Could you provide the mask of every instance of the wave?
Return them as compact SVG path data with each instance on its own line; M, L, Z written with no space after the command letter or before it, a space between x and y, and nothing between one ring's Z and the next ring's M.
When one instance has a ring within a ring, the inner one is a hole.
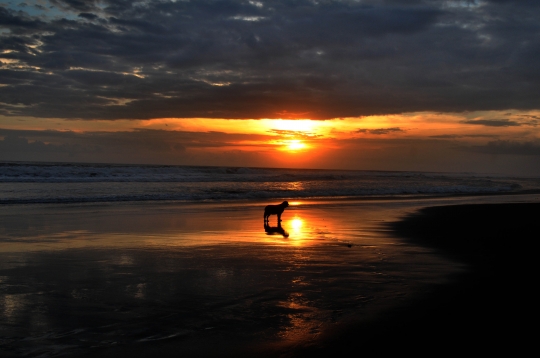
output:
M232 167L177 166L165 165L126 165L104 164L66 163L26 163L10 162L8 163L0 163L0 183L85 183L108 182L216 182L276 182L365 180L372 178L432 179L439 178L457 177L459 174L446 174L432 173L340 170L300 169L266 168Z
M223 186L212 188L167 188L151 186L146 186L146 191L141 188L124 188L120 190L96 190L92 187L79 188L67 187L57 184L52 188L45 188L41 191L31 190L21 190L10 196L6 195L0 199L0 204L60 203L118 202L153 201L187 201L191 202L206 201L264 200L299 199L341 197L339 198L358 198L418 196L471 195L488 194L494 194L519 192L521 187L513 185L486 187L475 187L462 185L423 187L418 186L387 188L360 188L356 187L310 188L296 190L289 188L254 188L250 186L240 187Z
M0 182L72 183L81 182L205 182L228 181L253 181L257 182L266 181L314 180L329 180L330 176L321 174L316 171L308 171L280 169L231 167L167 166L104 165L84 164L35 164L1 163L0 168Z
M260 199L349 197L353 198L421 195L425 196L490 194L540 191L540 178L512 178L446 173L362 171L264 168L137 165L84 164L76 163L0 163L0 204L49 203L102 202L163 200L206 201Z

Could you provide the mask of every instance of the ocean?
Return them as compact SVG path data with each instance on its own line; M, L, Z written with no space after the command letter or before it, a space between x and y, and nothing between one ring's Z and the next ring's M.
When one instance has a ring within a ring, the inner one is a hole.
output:
M532 193L540 192L540 178L526 178L466 173L406 172L376 171L328 170L227 167L140 165L64 163L39 163L5 162L0 164L0 204L45 203L76 203L91 202L180 201L191 202L209 201L262 200L344 198L395 198L400 197Z

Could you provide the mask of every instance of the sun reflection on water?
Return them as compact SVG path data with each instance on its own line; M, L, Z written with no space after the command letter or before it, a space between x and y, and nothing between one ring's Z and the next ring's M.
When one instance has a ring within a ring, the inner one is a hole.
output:
M297 217L295 217L291 222L291 224L293 228L295 231L296 232L300 231L303 225L303 220Z
M285 225L289 230L289 236L290 244L297 246L304 245L307 238L306 233L304 229L304 220L296 214L292 219L288 220Z
M290 312L286 315L287 319L285 324L281 326L281 329L278 335L282 339L290 341L303 341L307 340L311 337L312 338L319 333L321 322L318 316L320 313L318 308L313 306L313 302L312 302L300 292L292 292L286 301L280 302L279 306L288 310Z

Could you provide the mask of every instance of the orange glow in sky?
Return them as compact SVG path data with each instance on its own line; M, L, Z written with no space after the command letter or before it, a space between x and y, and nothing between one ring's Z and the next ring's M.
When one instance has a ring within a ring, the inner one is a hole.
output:
M315 128L319 129L323 123L318 123L318 121L307 120L303 119L304 120L262 120L265 121L271 121L269 125L278 130L292 131L296 131L309 133L313 132Z
M89 120L42 118L38 121L29 117L12 117L0 115L1 128L17 130L50 130L79 132L129 132L140 130L180 131L201 133L212 132L267 136L266 145L272 139L280 141L291 140L298 140L307 145L305 140L309 139L311 144L321 139L370 138L427 138L438 135L466 136L470 139L479 134L506 137L540 139L538 126L528 125L524 117L536 118L540 116L540 111L524 111L509 115L500 111L484 111L486 112L452 113L447 114L424 112L379 116L373 116L350 118L338 118L324 121L304 119L295 120L285 119L252 119L186 118L160 118L144 120ZM463 121L487 120L491 119L506 118L512 121L521 121L525 124L519 126L494 126L466 125ZM380 134L383 129L394 129L386 133Z
M190 165L217 165L341 169L412 170L459 171L478 170L489 171L502 166L497 162L492 165L482 157L482 151L490 150L495 145L523 150L519 143L540 143L540 111L482 111L458 113L421 112L323 120L186 118L160 118L144 120L121 119L112 121L47 118L34 119L30 117L0 116L1 127L6 134L0 134L0 142L8 135L24 137L29 146L39 141L52 149L43 154L45 161L127 162ZM78 156L62 157L52 155L61 148L69 148L82 141L89 144L90 151L81 151ZM25 152L18 156L9 156L9 160L35 160L39 155L27 158ZM133 143L139 143L139 147L129 147ZM478 156L473 162L471 152Z

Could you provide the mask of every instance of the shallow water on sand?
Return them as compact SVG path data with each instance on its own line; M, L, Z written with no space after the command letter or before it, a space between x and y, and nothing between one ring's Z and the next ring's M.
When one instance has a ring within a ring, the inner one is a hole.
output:
M405 243L393 237L383 225L427 203L419 201L392 201L376 202L329 201L325 202L295 202L284 212L281 230L277 228L275 215L271 220L272 228L263 228L263 203L199 204L190 205L173 203L9 206L0 209L0 352L21 356L74 355L116 347L177 340L180 345L202 340L243 344L305 344L318 339L322 332L349 318L375 314L389 306L401 304L432 285L446 282L451 274L464 269L463 265L443 259L427 249Z

